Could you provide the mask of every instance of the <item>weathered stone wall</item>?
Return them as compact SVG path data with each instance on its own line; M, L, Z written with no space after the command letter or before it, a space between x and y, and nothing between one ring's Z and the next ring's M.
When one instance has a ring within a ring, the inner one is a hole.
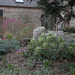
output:
M27 25L32 27L31 31L28 32L30 33L31 32L32 35L34 29L40 26L41 26L40 16L41 16L42 11L40 9L26 8L21 8L15 7L17 8L13 7L0 7L1 10L2 8L3 12L3 18L4 20L12 18L15 18L22 21L25 26L27 26Z
M27 21L28 19L28 22L33 23L36 27L41 25L40 21L41 11L40 9L36 9L28 8L22 8L8 7L0 7L1 10L2 8L3 12L3 17L6 18L13 18L22 19L23 21Z

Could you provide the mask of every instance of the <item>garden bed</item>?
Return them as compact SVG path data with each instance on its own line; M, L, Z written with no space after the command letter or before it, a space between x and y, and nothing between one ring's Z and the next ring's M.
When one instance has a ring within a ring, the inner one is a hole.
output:
M0 55L0 75L74 75L75 73L75 44L71 42L72 43L66 43L63 39L53 35L54 34L49 33L48 35L44 34L42 34L42 36L37 40L35 40L31 39L31 40L27 46L26 47L22 47L18 41L14 40L11 40L13 41L6 39L8 40L4 40L0 41L0 45L2 46L1 49L4 48L9 52L3 52L4 54L5 55ZM8 45L7 43L8 41ZM13 49L14 47L14 51Z
M25 74L28 73L27 75L40 75L41 74L42 75L48 75L48 72L47 74L43 74L42 72L44 69L47 73L47 71L51 73L51 75L73 75L71 74L70 73L69 67L71 64L74 64L75 67L75 61L71 61L71 63L70 61L62 60L63 61L59 60L56 61L52 60L50 61L50 65L47 65L51 67L48 69L49 68L44 68L44 63L39 63L38 61L38 63L34 65L32 61L28 60L28 58L23 58L23 56L19 54L16 54L14 51L13 53L9 53L2 56L2 60L0 60L0 75L4 75L2 74L6 75L8 75L10 72L11 75L15 74L13 75L17 75L18 73L18 75L23 73L20 72L26 73L24 74L22 75L26 75ZM9 73L5 74L6 73L5 70L7 71L6 69L8 69L8 72ZM67 64L66 69L64 63ZM40 74L39 74L35 74L35 72L39 73L40 71ZM21 68L22 70L19 72L19 71ZM25 71L27 70L28 72ZM70 63L70 65L68 64Z

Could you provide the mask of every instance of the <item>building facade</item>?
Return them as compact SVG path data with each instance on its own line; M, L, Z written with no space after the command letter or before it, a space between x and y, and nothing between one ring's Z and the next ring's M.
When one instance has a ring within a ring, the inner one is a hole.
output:
M5 21L6 20L14 18L13 19L21 20L24 25L27 26L28 26L28 25L32 27L31 33L31 35L33 31L36 27L41 26L40 16L41 16L42 11L37 5L37 0L35 1L30 2L26 0L0 0L0 16L1 20ZM1 22L0 22L1 24L3 23Z

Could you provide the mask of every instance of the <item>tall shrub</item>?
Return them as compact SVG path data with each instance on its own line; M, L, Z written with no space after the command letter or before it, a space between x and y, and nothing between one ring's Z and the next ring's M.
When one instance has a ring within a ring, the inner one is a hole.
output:
M31 40L31 43L30 41L28 48L29 46L29 55L32 55L30 56L36 59L60 59L58 58L62 59L60 58L65 59L71 59L71 56L69 50L68 50L66 42L62 39L57 37L50 33L50 34L45 35L47 34L42 34L42 36L37 40Z
M2 25L2 29L3 28L5 32L9 32L10 33L14 36L19 39L22 38L26 37L31 36L30 32L32 31L30 31L32 27L30 26L32 25L26 25L27 23L24 24L22 20L20 19L13 18L9 18L9 19L4 20ZM28 32L29 32L29 33L28 34Z

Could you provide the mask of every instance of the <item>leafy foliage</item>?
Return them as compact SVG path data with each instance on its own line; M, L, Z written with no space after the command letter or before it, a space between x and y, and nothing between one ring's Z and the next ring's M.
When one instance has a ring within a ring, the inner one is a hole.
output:
M71 55L68 49L66 42L60 38L57 37L50 33L49 34L45 35L47 34L42 34L42 36L37 40L31 40L31 42L29 44L29 55L32 55L30 56L36 59L36 60L41 59L41 60L44 59L54 59L54 60L59 58L62 59L60 58L65 59L71 59Z
M70 70L72 75L75 75L75 68L71 67Z
M34 28L34 26L31 27L32 24L28 24L31 22L30 17L27 16L29 15L25 15L25 19L26 17L25 21L24 19L21 20L22 17L23 19L22 14L21 17L18 19L14 18L10 18L3 20L3 25L2 23L1 27L3 30L5 34L6 32L10 33L17 39L19 39L27 37L32 37L32 31ZM7 38L12 38L12 37L9 33ZM31 32L31 33L30 34L30 32Z
M12 37L12 34L8 33L6 37L8 38L6 39L12 39L13 35Z
M66 70L70 70L71 66L73 68L75 68L75 63L67 62L63 63L60 65L60 68Z
M43 68L41 71L37 69L37 70L34 70L33 72L28 70L26 68L17 68L13 70L10 70L6 68L6 69L3 69L0 71L1 72L0 75L14 75L15 74L15 75L49 75L52 74L52 70L48 70L48 68L47 69ZM2 72L1 71L2 71Z
M15 40L4 40L0 41L0 54L3 54L8 52L12 52L20 48L21 46L19 42Z
M68 10L68 7L70 7L71 8L71 11L69 11L70 14L68 15L68 17L70 16L70 17L74 17L75 14L73 13L73 8L75 6L75 1L74 0L38 0L38 4L39 6L44 11L44 13L49 14L49 15L53 15L53 16L57 17L63 20L64 19L60 13L61 13L61 11L65 11L65 12L68 12L67 10ZM30 1L33 1L33 0L30 0ZM68 13L67 13L68 14ZM70 15L71 14L71 15ZM73 15L72 15L73 14Z
M8 67L9 71L11 68L13 70L15 66L13 64L9 63L8 62Z
M74 12L75 10L73 9L75 5L75 0L37 0L38 6L39 6L39 8L41 8L43 10L43 14L45 14L47 18L49 18L49 22L48 21L46 21L46 25L47 25L47 27L50 27L50 25L53 30L57 30L57 24L60 24L62 22L61 26L62 25L65 26L65 23L67 25L67 24L69 25L71 18L75 18L75 13ZM34 0L29 0L29 1L34 1ZM55 27L56 29L54 29ZM36 1L36 0L35 1ZM44 19L43 19L44 20ZM45 22L45 21L44 21ZM64 22L64 23L63 23ZM50 24L49 23L50 23ZM53 28L52 27L53 27Z
M66 27L62 29L64 30L62 31L70 33L75 33L75 27Z
M74 43L70 43L68 46L68 50L70 51L73 56L75 56L75 44Z

